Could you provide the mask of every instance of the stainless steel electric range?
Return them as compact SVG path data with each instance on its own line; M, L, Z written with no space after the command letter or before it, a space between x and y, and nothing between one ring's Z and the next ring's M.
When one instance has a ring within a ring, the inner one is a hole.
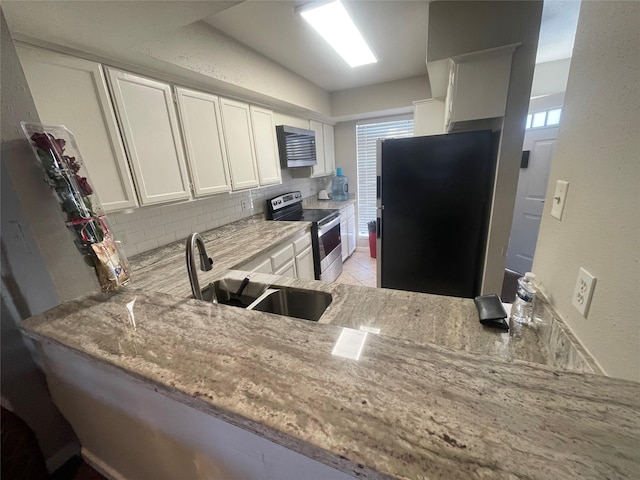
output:
M267 200L266 215L268 220L285 221L303 221L312 222L311 230L313 251L315 279L330 282L334 281L342 272L342 254L340 230L340 215L339 210L319 209L302 209L302 192L294 191Z

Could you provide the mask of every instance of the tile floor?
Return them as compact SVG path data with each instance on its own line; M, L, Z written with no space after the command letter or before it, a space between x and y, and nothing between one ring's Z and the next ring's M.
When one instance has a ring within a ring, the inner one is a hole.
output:
M343 265L343 273L337 278L335 282L344 284L357 285L372 287L376 287L376 259L371 258L368 249L358 249L347 259Z

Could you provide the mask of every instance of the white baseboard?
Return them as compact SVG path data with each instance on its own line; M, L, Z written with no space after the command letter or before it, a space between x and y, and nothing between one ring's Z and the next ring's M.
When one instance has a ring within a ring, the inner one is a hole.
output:
M82 447L81 451L84 461L106 478L110 480L126 480L126 478L95 455L84 447Z
M75 441L67 444L52 455L46 459L46 464L47 470L51 473L55 472L59 468L63 465L70 459L75 456L80 452L80 445Z

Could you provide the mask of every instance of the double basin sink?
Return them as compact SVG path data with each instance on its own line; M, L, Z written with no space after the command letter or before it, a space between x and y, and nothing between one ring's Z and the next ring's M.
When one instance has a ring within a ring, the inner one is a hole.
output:
M234 279L221 279L210 284L202 290L203 301L213 302L214 292L217 303L257 311L275 314L312 321L318 321L321 316L333 300L329 293L319 291L298 289L284 286L268 285L249 282L246 287L240 295L235 294L240 288L240 282Z

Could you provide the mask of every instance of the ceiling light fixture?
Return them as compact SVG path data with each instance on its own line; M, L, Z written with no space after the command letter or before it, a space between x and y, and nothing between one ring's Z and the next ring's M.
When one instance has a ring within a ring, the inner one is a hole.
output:
M376 58L367 44L346 10L339 0L315 6L307 4L296 10L334 49L351 67L355 67L378 62Z

